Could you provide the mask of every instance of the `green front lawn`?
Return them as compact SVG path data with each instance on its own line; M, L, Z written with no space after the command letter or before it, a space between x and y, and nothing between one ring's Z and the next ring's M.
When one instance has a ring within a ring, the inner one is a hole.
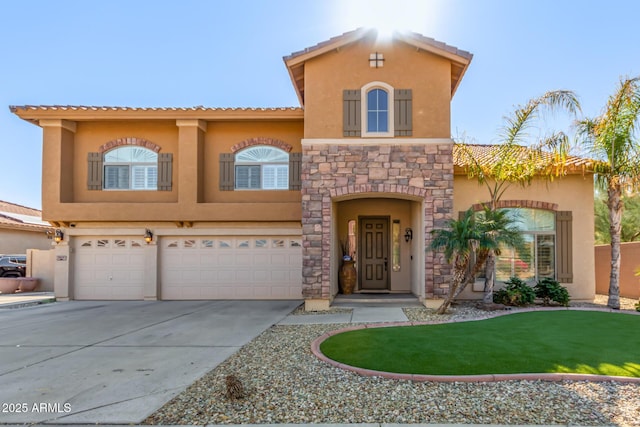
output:
M583 311L542 311L512 314L485 320L435 325L371 328L346 332L330 337L321 344L320 349L329 358L353 366L386 372L441 375L466 375L522 373L574 373L640 377L640 316L627 314Z

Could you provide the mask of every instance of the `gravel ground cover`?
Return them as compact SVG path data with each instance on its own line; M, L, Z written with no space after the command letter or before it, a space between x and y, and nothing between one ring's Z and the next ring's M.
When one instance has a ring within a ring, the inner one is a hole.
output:
M455 383L416 382L365 377L326 365L310 353L310 342L327 331L343 328L345 324L291 326L277 325L267 330L218 367L193 384L146 420L145 424L248 424L279 423L434 423L603 425L640 426L640 385L617 383L514 381L487 383ZM477 309L471 304L460 304L451 309L451 314L436 316L433 310L422 308L405 309L406 316L415 321L440 321L486 317L489 313ZM238 376L247 390L247 397L231 401L225 397L225 378L229 373ZM632 309L635 301L624 300L622 309ZM602 299L589 303L571 305L602 306Z

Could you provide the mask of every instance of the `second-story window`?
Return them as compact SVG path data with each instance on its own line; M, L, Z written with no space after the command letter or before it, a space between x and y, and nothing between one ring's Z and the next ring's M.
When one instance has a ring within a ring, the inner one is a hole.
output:
M151 150L141 147L128 146L117 148L109 151L104 154L103 164L104 166L104 189L123 190L156 190L158 178L158 154Z
M367 94L367 133L385 133L389 132L389 97L388 92L382 89L377 88L370 90Z
M289 189L289 154L286 152L277 148L268 146L254 146L238 152L235 156L235 189L260 190Z

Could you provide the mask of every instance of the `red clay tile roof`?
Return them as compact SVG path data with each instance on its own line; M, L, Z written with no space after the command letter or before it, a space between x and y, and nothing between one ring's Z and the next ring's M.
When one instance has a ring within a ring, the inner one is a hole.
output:
M360 28L335 37L284 57L282 57L287 67L293 84L301 104L304 105L304 85L304 65L307 60L354 42L367 36L375 34L377 30L370 28ZM451 95L453 96L473 57L471 53L414 32L395 32L392 37L415 47L419 50L427 51L445 57L451 61Z
M312 46L299 51L294 52L287 56L283 57L285 61L319 50L324 47L333 45L339 43L347 43L354 39L358 39L369 33L375 32L375 29L367 28L358 28L358 29L346 32L340 35L336 36ZM471 60L474 55L469 52L465 51L458 48L425 36L415 32L395 32L394 37L410 38L432 46L438 49L444 50L452 54Z
M489 165L497 160L497 151L498 145L464 144L470 151L472 156L482 164ZM570 155L566 157L564 164L571 171L580 171L592 169L593 165L596 162L592 159ZM469 165L469 160L464 151L461 144L455 144L453 152L454 167L464 168ZM526 159L532 151L532 149L524 146L513 146L521 152L517 154L516 158ZM542 159L546 161L551 160L551 154L547 152L541 152Z
M73 105L27 105L15 106L9 106L11 112L14 113L19 110L57 111L217 111L303 111L298 107L266 107L262 108L256 107L206 107L202 106L186 107L138 107L116 106L95 106Z
M20 229L39 230L45 231L52 228L48 223L42 221L42 214L40 210L34 209L0 200L0 228Z
M210 120L303 120L304 110L298 107L250 108L240 108L232 107L228 108L196 106L192 107L143 107L109 106L63 105L13 105L9 107L12 112L24 120L39 125L39 120L46 119L67 119L72 121L83 120L117 120L131 118L157 120L193 119Z

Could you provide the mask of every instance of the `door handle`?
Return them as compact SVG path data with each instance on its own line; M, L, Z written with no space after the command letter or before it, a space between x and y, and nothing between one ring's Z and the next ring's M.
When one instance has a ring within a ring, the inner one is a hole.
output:
M388 259L386 258L384 258L384 270L387 271L388 265Z

